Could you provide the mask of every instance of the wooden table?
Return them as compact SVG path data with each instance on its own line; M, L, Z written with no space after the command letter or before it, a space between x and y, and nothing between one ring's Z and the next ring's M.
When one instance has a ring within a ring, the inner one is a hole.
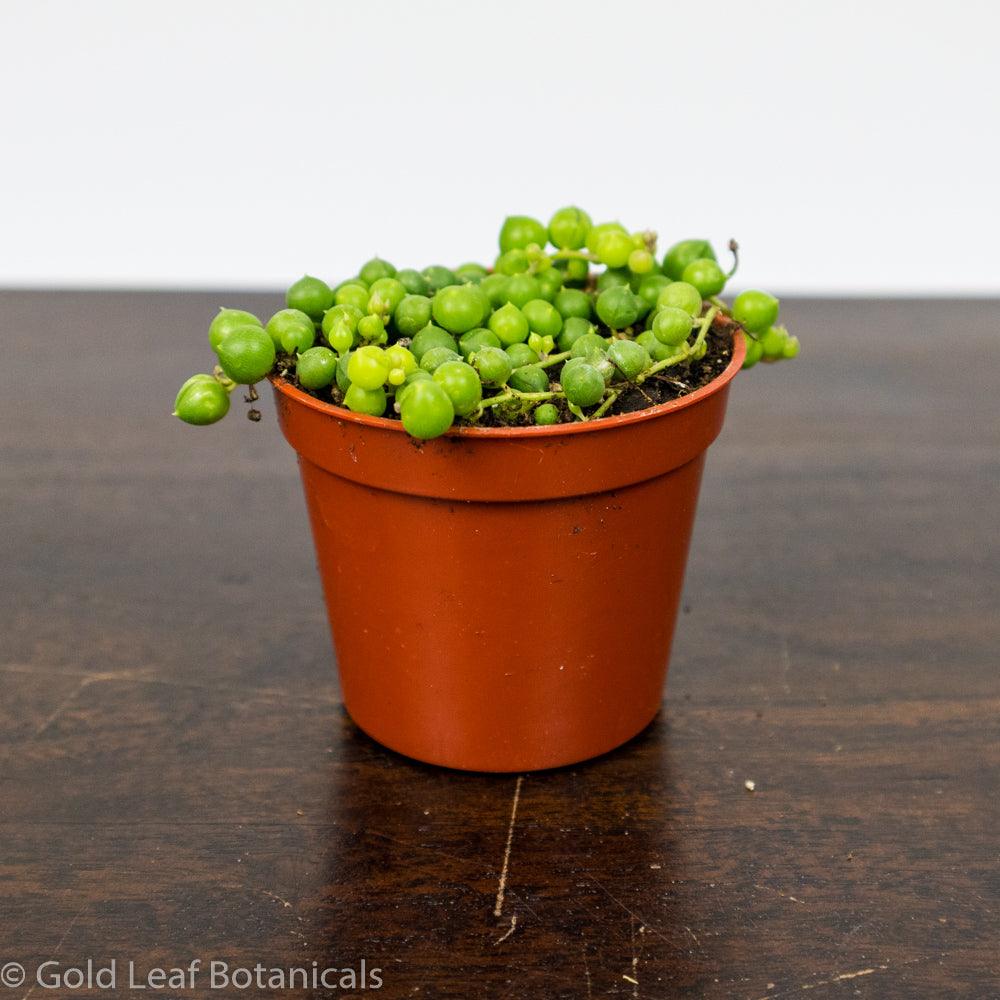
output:
M259 426L238 418L202 432L169 418L175 386L210 358L203 331L217 304L246 304L265 313L279 305L277 295L2 293L4 369L0 442L4 526L0 543L0 962L22 962L28 979L3 997L72 995L31 985L38 964L119 961L116 995L128 995L125 973L225 960L230 966L378 968L388 998L1000 997L1000 691L998 687L998 305L985 302L788 301L783 311L805 346L797 363L751 371L735 385L728 426L710 454L663 716L630 746L588 765L522 777L465 776L418 765L384 750L355 731L340 705L294 456L279 438L269 398ZM143 995L273 995L268 989L212 990L204 972L193 990ZM370 995L341 988L311 990L314 996Z

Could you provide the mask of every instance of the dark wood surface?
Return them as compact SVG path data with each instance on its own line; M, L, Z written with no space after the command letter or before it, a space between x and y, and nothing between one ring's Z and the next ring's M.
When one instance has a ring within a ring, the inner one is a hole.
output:
M0 541L0 962L21 961L30 979L0 997L71 995L30 985L36 965L135 960L137 971L221 959L240 966L379 966L387 998L1000 997L1000 689L998 685L998 494L1000 434L996 354L1000 309L992 302L787 301L784 312L805 346L797 363L751 371L734 386L728 426L710 454L663 714L647 732L620 751L584 766L516 778L446 773L390 754L356 732L341 708L294 458L279 437L268 398L261 425L234 418L214 429L193 430L168 417L176 384L209 361L203 332L216 304L246 304L267 313L276 295L0 293L4 369L0 429L3 531ZM500 917L495 912L516 789L520 788ZM214 995L203 976L194 994L171 989L155 995ZM638 593L629 604L639 624L648 611Z

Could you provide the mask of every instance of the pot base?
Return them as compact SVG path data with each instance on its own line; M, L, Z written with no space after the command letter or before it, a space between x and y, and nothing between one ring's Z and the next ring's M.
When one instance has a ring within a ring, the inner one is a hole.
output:
M391 732L380 735L377 724L371 728L357 719L345 703L345 709L352 722L363 735L380 746L409 759L423 764L471 773L502 774L536 772L585 763L596 760L625 746L644 733L660 715L661 705L638 727L600 748L593 747L584 754L560 754L556 748L547 756L539 753L538 748L522 747L520 755L514 750L501 766L495 759L485 762L481 765L466 757L456 759L445 754L441 756L429 755L422 746L410 746L397 740L398 734Z

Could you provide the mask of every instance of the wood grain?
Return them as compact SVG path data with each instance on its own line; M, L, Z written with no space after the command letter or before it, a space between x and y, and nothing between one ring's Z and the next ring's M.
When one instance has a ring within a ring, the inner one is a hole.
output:
M1000 687L997 683L1000 411L995 394L996 302L787 301L783 309L805 346L795 364L751 371L735 385L728 427L710 455L663 715L634 743L590 765L523 777L511 824L517 778L449 774L389 754L357 732L341 709L293 455L280 440L268 399L261 425L235 419L203 432L168 419L175 385L209 360L200 335L216 304L278 308L275 295L0 292L5 357L0 448L3 523L0 556L0 963L132 959L142 968L218 959L248 965L379 965L389 998L781 997L1000 997ZM199 990L169 996L289 995ZM641 628L642 594L630 603Z

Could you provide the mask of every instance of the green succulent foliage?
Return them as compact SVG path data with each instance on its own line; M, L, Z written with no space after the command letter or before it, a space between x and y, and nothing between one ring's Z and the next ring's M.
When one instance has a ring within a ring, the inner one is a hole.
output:
M360 415L399 420L405 432L424 441L441 435L456 425L545 427L610 415L621 394L676 367L694 365L710 351L711 331L739 333L746 343L743 367L797 357L801 345L779 322L780 301L764 290L741 290L730 308L719 298L735 271L736 245L730 242L734 265L726 272L710 242L700 237L675 242L658 258L655 233L629 230L617 220L598 222L578 206L565 206L544 220L528 215L510 215L502 223L493 268L477 262L400 268L380 257L369 259L353 276L331 286L321 278L307 274L288 287L284 303L265 324L250 310L221 308L208 325L209 342L219 361L213 371L188 378L176 396L173 413L188 424L205 425L225 417L237 385L252 405L247 415L258 420L256 383L266 378L284 379L324 401Z

